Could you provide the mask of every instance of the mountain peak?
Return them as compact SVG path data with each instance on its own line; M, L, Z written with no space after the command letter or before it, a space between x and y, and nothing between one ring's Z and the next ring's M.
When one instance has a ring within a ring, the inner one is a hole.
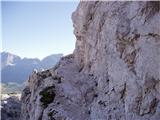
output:
M28 79L28 77L32 72L35 69L41 70L42 69L48 69L54 66L59 60L62 56L62 54L53 54L46 57L42 60L41 60L37 58L21 58L18 56L8 52L1 52L1 64L2 78L2 82L6 83L9 82L19 82L21 83Z
M3 67L10 65L14 65L15 64L20 60L22 59L18 56L8 52L2 52L1 55L1 66L2 64L1 69L3 69Z

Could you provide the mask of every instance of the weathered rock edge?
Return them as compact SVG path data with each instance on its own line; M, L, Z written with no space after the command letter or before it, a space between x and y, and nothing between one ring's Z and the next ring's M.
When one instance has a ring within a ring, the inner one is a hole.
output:
M152 2L136 2L138 1L130 2L103 2L97 1L95 2L80 2L76 10L73 14L72 17L74 29L74 33L77 39L74 53L61 59L57 66L49 70L38 73L33 73L28 81L28 85L23 92L22 99L22 103L21 120L159 120L160 118L160 5L159 7L160 2L156 1ZM43 96L52 96L52 99L47 97L41 101ZM45 101L45 107L43 102L43 101Z

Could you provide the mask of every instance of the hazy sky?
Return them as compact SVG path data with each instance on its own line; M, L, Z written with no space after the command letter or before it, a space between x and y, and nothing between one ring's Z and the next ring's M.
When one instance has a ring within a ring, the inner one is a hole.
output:
M75 44L75 37L73 34L73 26L72 22L71 17L72 12L77 8L78 2L72 2L74 1L66 2L36 2L30 1L32 2L2 2L2 40L3 44L2 45L3 51L7 51L18 55L22 57L30 57L34 58L35 57L42 58L48 55L56 53L61 53L65 54L65 55L70 53L74 50Z

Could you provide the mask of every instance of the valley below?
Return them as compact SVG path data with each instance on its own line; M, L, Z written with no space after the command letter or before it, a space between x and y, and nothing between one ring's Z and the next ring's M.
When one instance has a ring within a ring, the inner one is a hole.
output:
M18 84L8 83L10 84L2 84L3 97L2 104L2 120L82 120L160 120L160 26L160 1L93 1L80 1L76 9L72 14L72 18L74 30L74 34L76 38L76 43L74 53L64 56L60 56L56 63L47 69L32 69L32 73L28 75L28 77L22 86ZM34 59L34 65L37 65L37 60ZM12 67L13 63L6 64ZM53 63L53 59L49 62Z
M23 90L27 84L29 77L32 73L33 72L43 71L52 67L56 64L63 55L64 54L54 54L46 57L42 60L40 61L39 59L35 58L36 59L27 58L23 58L23 59L16 55L12 54L8 52L2 52L1 55L1 79L0 88L1 92L0 96L1 104L1 120L18 120L20 119L21 109L21 95Z

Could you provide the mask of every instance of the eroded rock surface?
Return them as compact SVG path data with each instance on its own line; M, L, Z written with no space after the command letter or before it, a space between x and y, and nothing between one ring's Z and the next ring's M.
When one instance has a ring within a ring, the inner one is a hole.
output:
M19 98L15 96L12 96L6 99L1 100L1 120L19 120L21 112L21 103Z
M22 109L21 120L159 120L160 118L160 9L159 2L101 2L97 1L95 2L80 2L76 10L72 16L74 28L74 33L77 39L74 53L65 57L60 60L59 64L52 69L37 73L33 73L28 82L28 85L23 92L22 99Z

